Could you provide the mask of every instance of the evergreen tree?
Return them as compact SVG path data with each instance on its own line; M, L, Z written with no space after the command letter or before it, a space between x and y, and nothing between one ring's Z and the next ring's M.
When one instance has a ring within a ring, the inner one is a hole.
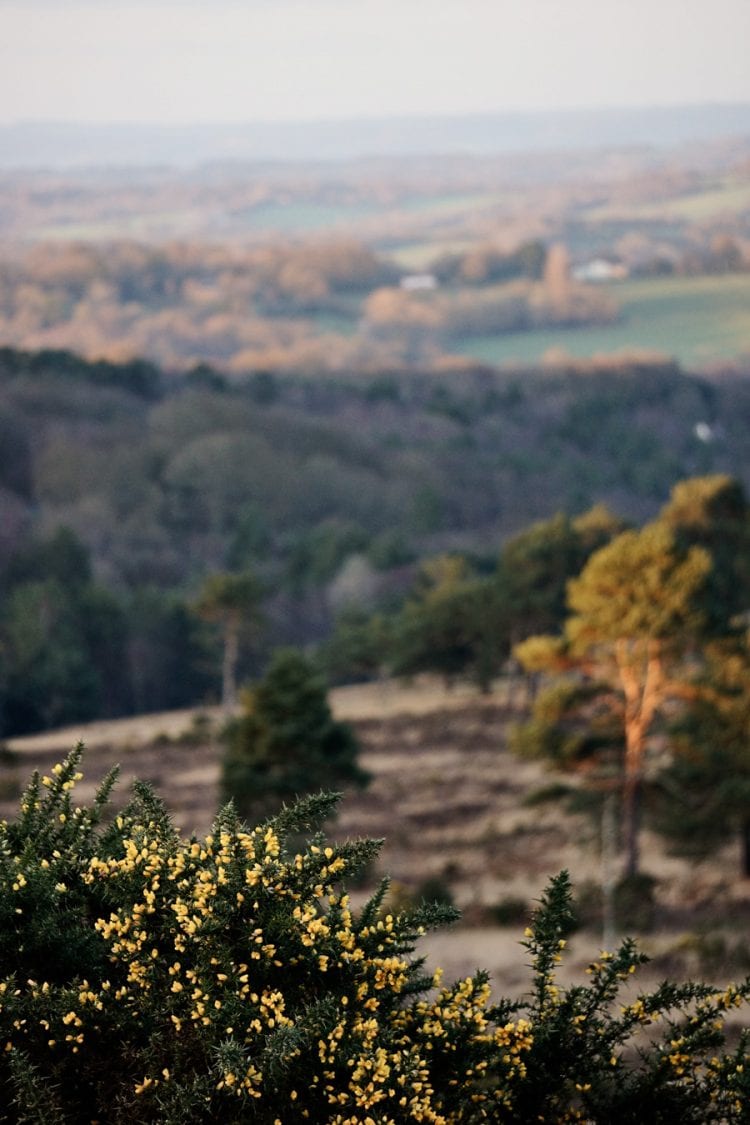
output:
M657 778L654 802L654 821L656 829L672 840L681 853L699 856L709 854L733 837L740 838L742 873L750 878L750 634L745 633L741 638L726 638L709 646L703 675L672 731L673 759Z
M422 566L413 595L407 602L394 630L393 669L397 675L410 675L420 672L432 672L442 676L448 685L458 676L470 676L482 690L487 690L509 652L508 631L505 621L506 605L496 581L472 576L467 560L461 556L444 555L430 560Z
M0 687L4 731L16 734L89 719L122 714L133 705L127 666L128 623L119 597L93 582L88 550L69 529L60 528L47 539L30 540L13 554L2 575L3 598L0 613L0 637L3 671Z
M393 619L379 614L372 616L358 607L351 606L344 609L337 619L332 633L321 646L318 655L327 676L332 683L353 683L376 679L385 668L389 652L392 647Z
M572 520L561 514L531 525L506 543L500 555L497 578L503 599L507 605L509 625L514 643L530 635L560 629L566 617L566 593L568 581L578 574L590 555L625 529L626 524L600 505Z
M180 597L153 587L137 589L127 602L128 644L128 672L132 692L133 708L136 713L185 708L205 697L212 685L211 663L203 627Z
M682 658L691 650L705 626L704 599L706 579L711 569L711 557L705 549L695 546L685 549L667 525L656 523L637 531L625 532L591 556L579 577L571 581L568 588L569 613L563 638L534 637L515 648L519 658L527 669L573 673L597 687L619 718L623 737L622 780L623 827L626 853L626 874L636 875L639 862L638 838L640 798L647 747L657 717L675 692Z
M358 746L352 730L345 724L334 720L328 702L325 682L316 667L299 651L287 649L277 651L263 680L246 693L243 714L229 725L225 735L227 746L224 758L222 783L224 796L233 800L241 815L248 818L265 816L277 810L282 803L321 789L348 784L364 785L369 778L357 763Z
M699 546L711 553L712 569L704 588L704 608L707 630L719 636L729 633L736 618L750 609L750 509L742 484L727 474L717 474L681 481L673 488L670 499L660 513L660 520L672 529L682 546Z
M239 661L241 640L253 627L257 628L260 622L261 583L253 573L246 571L240 574L220 573L211 575L205 580L195 607L199 616L221 628L223 650L222 663L222 704L226 711L232 710L237 701L237 670Z

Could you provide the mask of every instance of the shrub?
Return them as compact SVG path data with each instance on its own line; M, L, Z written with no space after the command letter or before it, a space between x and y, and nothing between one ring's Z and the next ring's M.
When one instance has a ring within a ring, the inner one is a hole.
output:
M614 897L614 906L615 914L619 927L627 929L636 929L644 933L653 928L656 905L655 900L655 890L657 879L645 872L634 873L624 875L615 886Z
M533 964L532 991L524 1001L492 1003L484 973L443 988L413 953L424 926L454 918L452 909L435 906L396 916L382 912L385 886L355 915L338 880L370 861L378 846L370 840L332 846L314 834L296 856L287 852L284 841L326 818L336 797L313 796L248 831L227 808L205 840L179 838L154 792L138 783L129 805L106 826L103 816L114 778L107 777L90 809L72 806L80 747L47 778L34 777L22 799L19 819L0 828L0 1119L10 1122L63 1123L284 1123L303 1121L347 1125L413 1122L466 1123L485 1121L699 1122L746 1119L746 1040L730 1053L723 1049L723 1016L746 1000L749 985L717 991L704 985L666 985L619 1007L616 993L643 959L629 942L591 966L589 983L565 990L554 981L571 918L570 886L565 873L551 882L523 942ZM659 1020L663 1033L650 1046L642 1031Z
M242 815L249 818L266 816L280 808L282 803L324 788L347 784L365 785L370 777L357 765L358 743L351 728L333 717L328 701L326 683L316 666L302 653L292 649L280 649L274 654L264 680L245 693L243 713L228 724L223 736L226 744L222 773L223 797L233 800Z
M434 875L423 881L418 887L415 894L415 902L430 902L448 906L454 906L454 899L452 891L446 878L440 875Z
M528 918L530 911L529 902L525 899L510 895L503 898L491 908L490 913L492 920L497 924L503 926L522 924Z

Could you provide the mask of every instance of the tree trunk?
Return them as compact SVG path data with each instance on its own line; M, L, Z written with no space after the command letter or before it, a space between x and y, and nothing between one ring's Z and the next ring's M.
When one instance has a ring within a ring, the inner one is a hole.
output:
M235 622L227 622L224 634L224 647L222 667L222 707L227 712L231 712L235 707L237 700L237 684L236 679L239 654L239 625Z
M601 830L601 873L602 895L602 948L609 951L613 948L615 940L615 889L616 885L615 860L617 849L617 801L615 792L606 792L602 807Z
M633 876L639 873L640 855L639 840L641 792L640 772L627 772L627 766L623 790L623 831L626 856L625 871L625 876Z
M660 640L648 640L645 651L624 639L616 643L616 655L625 701L624 729L625 737L625 758L623 792L623 834L626 853L625 876L633 876L639 873L639 839L642 775L647 736L657 710L663 698L664 690L661 644Z
M750 878L750 818L742 820L741 829L742 861L742 873L745 878Z

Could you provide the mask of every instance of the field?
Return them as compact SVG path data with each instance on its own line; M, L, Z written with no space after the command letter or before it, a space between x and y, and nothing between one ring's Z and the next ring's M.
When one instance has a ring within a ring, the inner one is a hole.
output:
M424 224L440 224L451 220L460 221L468 214L491 210L503 204L505 198L499 193L421 193L382 201L364 199L338 202L310 199L286 198L282 190L280 197L244 206L202 213L198 207L158 210L150 203L140 209L115 208L99 221L67 221L37 225L30 232L32 239L46 241L101 241L129 238L146 241L186 237L206 227L214 238L230 230L234 237L245 238L290 237L323 235L329 237L342 233L355 238L370 219L378 230L381 224L418 222L420 230ZM421 242L416 245L431 259L444 250L441 243ZM393 256L401 264L409 264L397 251Z
M624 206L613 203L591 209L587 212L590 219L604 221L625 216L632 220L647 221L678 219L691 220L697 222L710 220L750 209L750 187L744 177L727 176L715 184L709 185L702 190L677 195L655 202Z
M336 230L339 225L351 224L376 212L375 208L364 204L345 206L330 205L311 201L309 202L271 202L259 205L234 214L233 219L241 229L249 231L274 231L285 234Z
M465 253L472 245L469 240L454 240L430 242L409 242L387 247L387 255L403 268L417 271L429 269L432 262L442 255Z
M337 715L353 723L363 746L362 762L374 778L366 792L346 794L332 834L341 837L372 836L386 838L379 865L353 897L359 902L384 872L391 874L393 905L417 898L428 879L448 889L464 912L464 925L426 938L425 951L452 976L488 967L501 987L511 989L526 981L523 955L518 946L527 912L551 875L567 866L580 890L591 892L601 878L597 825L586 816L568 814L559 802L539 800L555 779L534 763L520 761L507 752L508 726L519 717L519 689L500 686L486 698L460 688L448 693L428 679L407 687L388 684L339 689L331 695ZM134 776L151 780L167 802L183 832L205 834L217 807L220 747L216 737L220 715L186 711L99 724L9 741L19 760L4 768L2 816L13 813L12 788L34 768L47 771L79 737L89 746L80 797L90 797L95 783L114 762L122 763L121 800ZM646 834L644 867L657 878L657 927L641 939L645 949L656 956L653 974L702 972L701 950L741 944L737 936L750 907L750 889L738 877L738 850L730 846L714 861L694 864L667 855L657 839ZM602 938L596 926L575 937L569 969L577 970L596 954ZM714 967L719 975L736 973L738 964L730 959ZM738 930L719 931L721 914L731 917Z
M467 339L458 349L463 354L494 364L535 363L552 354L567 354L574 357L588 357L601 353L642 350L659 352L676 358L688 368L701 367L750 353L750 277L745 274L716 277L645 279L614 283L606 286L621 306L621 321L612 325L564 329L552 329Z
M750 275L746 274L735 275L638 279L602 284L602 290L612 295L620 307L620 320L611 324L564 328L541 328L528 331L469 337L451 342L449 351L495 365L532 364L569 357L585 359L620 353L650 353L676 359L688 370L700 370L750 355ZM436 252L454 252L462 248L460 243L424 243L403 246L390 254L403 268L427 269ZM332 332L351 338L358 330L357 304L351 302L352 315L318 314L313 318L319 331ZM503 287L486 287L486 295L496 288L498 299L502 299Z

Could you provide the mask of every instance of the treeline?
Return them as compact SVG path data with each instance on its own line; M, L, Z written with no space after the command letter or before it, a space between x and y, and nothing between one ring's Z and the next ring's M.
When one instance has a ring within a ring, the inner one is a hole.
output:
M695 276L720 275L746 272L750 267L750 260L744 240L721 232L705 239L702 245L692 246L684 250L662 245L650 257L642 254L633 273L641 276Z
M93 577L89 552L71 532L63 528L48 538L31 539L12 554L2 574L2 608L0 612L0 724L3 734L16 734L99 718L188 706L205 697L217 680L211 635L201 630L201 622L183 595L145 586L130 591L108 587Z
M73 351L117 363L140 355L178 372L205 361L240 376L252 370L372 372L389 367L440 368L469 337L612 323L620 316L617 302L608 288L574 280L567 251L561 242L523 241L509 251L490 240L474 241L466 251L436 257L427 282L436 288L409 289L407 272L360 242L332 239L245 247L227 244L169 243L157 247L131 242L104 244L77 242L42 243L0 260L0 339L19 347ZM632 268L642 274L725 272L745 268L738 243L725 236L690 250L680 262L658 248Z
M567 251L560 244L548 248L532 242L508 255L483 246L475 252L454 255L436 264L444 277L452 282L450 289L424 295L391 288L378 289L364 302L361 329L368 340L399 347L406 360L417 360L426 354L438 354L471 335L502 335L508 332L530 332L538 328L612 323L618 317L618 308L614 298L601 289L571 280Z
M614 302L599 290L571 281L558 249L533 241L507 253L480 242L472 251L435 263L446 292L410 294L398 286L406 271L356 241L340 238L249 247L231 244L169 243L157 247L131 242L104 244L80 242L43 243L0 260L0 339L27 348L71 348L86 355L118 361L138 354L181 371L194 362L209 361L239 373L260 367L284 370L367 370L394 363L434 363L464 336L606 321L618 315ZM478 297L477 286L495 287Z
M442 254L431 263L431 270L440 283L456 285L464 284L475 285L520 279L539 280L543 275L547 254L546 246L539 239L520 244L513 252L504 252L492 243L479 243L463 253Z
M195 610L208 575L254 573L260 586L263 623L239 655L239 679L257 674L278 644L316 645L330 634L334 619L355 609L388 614L411 592L422 560L459 553L480 577L493 571L503 544L530 524L558 512L581 513L601 502L637 523L652 516L674 481L701 473L727 471L750 480L746 434L750 416L750 379L712 382L682 375L675 367L641 366L549 372L467 372L426 376L390 371L369 379L284 378L262 371L234 381L205 364L178 378L146 363L89 363L67 352L29 353L0 349L0 629L4 734L102 715L177 706L220 694L220 634Z
M559 628L565 616L567 582L579 572L591 554L624 529L626 523L601 505L573 519L561 514L532 525L506 542L493 565L454 552L426 559L418 569L412 587L396 611L369 615L354 605L341 615L330 638L321 647L321 661L333 682L375 678L381 675L409 676L425 671L442 676L448 684L460 679L471 679L480 690L488 690L511 658L515 644L534 633Z
M90 356L105 356L115 360L142 354L169 366L181 367L205 359L243 371L257 366L300 367L314 363L326 366L326 350L319 340L323 332L315 318L323 314L357 318L358 300L377 287L397 283L401 272L360 243L338 239L311 243L240 248L233 244L170 243L157 247L131 242L104 244L83 242L38 244L25 253L0 260L0 339L27 347L71 348ZM337 367L351 359L345 341L341 340Z

